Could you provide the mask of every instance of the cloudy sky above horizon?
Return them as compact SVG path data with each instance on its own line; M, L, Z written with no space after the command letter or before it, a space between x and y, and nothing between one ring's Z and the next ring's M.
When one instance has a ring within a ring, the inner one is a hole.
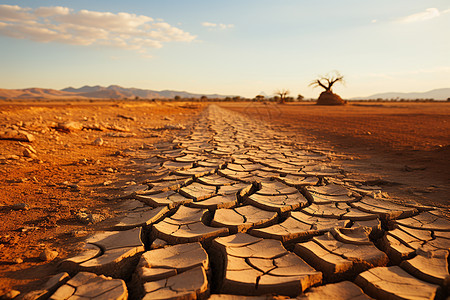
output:
M66 1L62 0L34 1L0 1L0 64L2 68L0 75L1 88L21 88L36 87L60 89L71 86L118 84L122 86L159 90L169 89L208 94L215 93L253 97L261 92L271 95L275 90L287 88L294 97L299 93L307 97L316 97L320 91L307 86L318 75L338 69L346 78L346 85L334 89L344 97L366 96L380 92L419 92L439 88L450 87L450 3L446 0L383 0L373 1L361 0L321 1L295 0L245 0L211 1L204 0L136 1Z

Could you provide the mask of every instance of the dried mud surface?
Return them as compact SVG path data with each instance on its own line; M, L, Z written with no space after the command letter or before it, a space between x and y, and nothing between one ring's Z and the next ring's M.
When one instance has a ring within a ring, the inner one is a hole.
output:
M133 188L146 180L147 166L143 163L156 142L176 136L183 130L181 124L189 124L206 105L189 103L103 102L73 102L30 102L20 103L0 102L0 132L10 128L24 130L35 135L35 141L29 143L10 140L0 140L0 225L0 295L13 288L24 293L38 289L51 276L58 272L57 263L80 252L79 246L91 233L109 228L123 213L117 195L127 187ZM283 105L244 103L225 103L219 105L248 116L268 122L273 130L289 137L293 144L323 151L348 172L347 178L370 181L382 187L383 192L388 192L390 200L401 203L414 202L448 208L450 204L449 175L448 165L450 121L449 105L445 103L420 103L369 105L356 105L341 107L319 107L311 105ZM57 123L75 121L84 125L84 129L67 132ZM39 257L44 249L56 250L59 256L50 262L43 262ZM91 224L86 224L79 218L80 212L99 218ZM188 175L207 176L208 168L195 167ZM29 144L37 151L32 158L23 155ZM174 176L185 176L187 171L181 168ZM14 208L17 203L26 203L26 209ZM187 194L195 193L204 191L188 190ZM165 229L161 226L161 237Z
M412 200L422 204L448 208L450 204L450 170L449 166L450 148L450 103L416 103L412 102L380 103L360 103L343 106L320 106L310 103L302 103L279 105L271 103L220 103L222 107L268 122L272 128L283 134L290 136L293 142L303 143L307 146L336 153L335 159L338 164L342 164L351 177L376 181L391 196L391 200L402 202Z
M0 132L12 129L24 130L36 137L34 142L21 142L13 140L0 140L0 254L0 296L12 288L23 293L40 287L56 270L57 263L77 252L78 243L91 233L109 225L118 212L118 202L110 199L116 196L117 188L134 184L140 181L139 159L142 152L152 148L153 143L177 133L179 125L188 123L191 117L202 110L202 105L189 103L122 102L96 101L34 101L14 102L0 101ZM87 127L99 127L103 130L84 129L67 132L54 128L67 121L79 122ZM81 211L107 221L86 225L75 216ZM56 250L58 254L57 258L49 263L43 261L38 257L45 249ZM25 157L23 153L29 144L37 151L34 158ZM24 202L29 208L14 210L12 205ZM103 139L103 145L94 145L97 138Z

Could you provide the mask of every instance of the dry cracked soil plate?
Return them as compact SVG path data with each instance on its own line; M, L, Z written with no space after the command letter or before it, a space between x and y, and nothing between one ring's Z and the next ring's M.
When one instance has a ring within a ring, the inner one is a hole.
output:
M269 293L273 293L290 296L296 296L309 287L322 282L322 273L317 271L296 255L286 250L283 246L280 241L258 238L242 233L238 233L240 234L214 239L211 251L215 252L218 257L223 257L223 273L219 280L219 289L221 293L237 293L243 295L261 295Z
M129 293L135 298L207 299L212 292L212 299L267 299L293 297L304 299L392 299L415 298L432 299L437 295L439 287L446 288L450 242L450 222L437 209L399 205L378 197L373 188L361 185L347 185L346 176L323 152L306 150L258 122L211 105L184 131L173 140L157 144L144 161L148 177L140 186L144 192L130 191L126 200L120 208L124 213L116 227L122 231L99 232L87 240L81 253L62 262L61 267L75 276L64 285L68 296L94 299L125 299ZM56 292L53 299L62 299Z

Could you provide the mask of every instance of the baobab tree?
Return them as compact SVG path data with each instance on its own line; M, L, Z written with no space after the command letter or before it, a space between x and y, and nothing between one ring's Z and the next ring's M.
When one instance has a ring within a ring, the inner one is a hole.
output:
M275 91L275 95L279 96L279 102L280 104L284 104L286 101L287 96L291 93L290 92L288 89L282 89Z
M342 105L346 103L339 95L333 93L332 88L335 83L344 83L344 76L337 71L333 72L323 76L321 76L310 83L310 86L317 87L321 87L325 89L325 91L321 93L316 104L321 105Z

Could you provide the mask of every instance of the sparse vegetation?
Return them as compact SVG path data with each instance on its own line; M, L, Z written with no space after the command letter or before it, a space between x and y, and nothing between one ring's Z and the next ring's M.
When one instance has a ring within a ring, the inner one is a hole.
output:
M274 94L278 96L278 99L280 104L284 104L287 100L287 97L290 93L291 92L287 89L282 89L275 91L275 93Z
M263 95L257 95L256 97L255 95L255 100L258 101L264 101L265 100L265 96Z

